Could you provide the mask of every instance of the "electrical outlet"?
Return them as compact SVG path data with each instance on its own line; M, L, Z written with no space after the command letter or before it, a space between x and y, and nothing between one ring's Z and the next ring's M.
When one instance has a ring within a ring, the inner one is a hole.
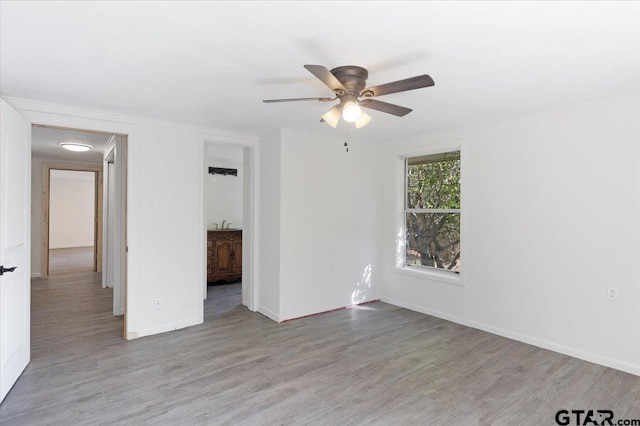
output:
M154 299L154 310L160 310L161 308L161 302L159 297L158 297Z
M610 286L606 286L606 300L611 301L618 301L618 291L617 287Z
M335 273L336 267L336 265L334 264L330 264L329 267L329 273Z

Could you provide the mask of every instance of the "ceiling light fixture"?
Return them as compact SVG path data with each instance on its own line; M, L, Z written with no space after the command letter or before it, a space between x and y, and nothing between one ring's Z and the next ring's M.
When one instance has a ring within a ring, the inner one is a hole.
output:
M323 120L328 123L331 127L336 128L337 125L341 116L341 109L339 105L335 105L337 106L332 107L326 114L322 116L322 120Z
M346 122L355 123L355 127L358 128L364 127L371 120L371 116L362 110L355 96L351 95L346 95L341 101L341 103L331 108L327 113L322 116L322 121L328 123L331 127L336 128L341 116Z
M63 142L59 145L66 149L70 151L79 152L83 152L91 150L93 147L90 145L80 143L72 142Z
M371 119L371 116L366 113L367 112L362 111L360 116L355 122L355 127L359 129L363 127L369 123Z
M355 122L361 117L362 111L360 105L359 105L355 96L348 95L343 97L342 118L347 122L351 123Z

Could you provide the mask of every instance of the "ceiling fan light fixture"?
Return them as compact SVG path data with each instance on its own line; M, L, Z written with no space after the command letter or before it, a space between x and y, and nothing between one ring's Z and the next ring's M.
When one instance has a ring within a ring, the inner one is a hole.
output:
M340 103L324 115L320 119L336 129L341 117L345 122L354 123L356 128L364 127L371 121L371 117L363 111L362 107L401 117L406 116L412 109L374 99L381 96L434 86L434 81L429 75L424 74L375 86L367 87L368 71L364 68L352 65L337 67L331 70L321 65L304 65L305 69L311 73L329 88L335 96L334 98L295 98L262 100L266 103L302 101L316 101L327 102L339 99Z
M362 110L356 99L347 99L344 103L342 110L342 118L347 122L353 123L357 121L360 117L362 113Z
M366 113L367 112L362 111L360 116L355 122L355 127L359 129L363 127L368 124L371 120L371 116Z
M66 149L70 151L77 152L85 152L90 150L94 148L90 145L80 143L72 142L63 142L59 145Z
M336 128L339 120L341 116L340 107L338 106L333 106L327 113L322 116L322 119L327 123L334 128Z

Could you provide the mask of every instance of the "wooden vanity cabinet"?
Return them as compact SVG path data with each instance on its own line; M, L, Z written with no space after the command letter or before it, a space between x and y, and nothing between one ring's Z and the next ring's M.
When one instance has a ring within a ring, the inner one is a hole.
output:
M241 280L242 276L242 230L226 230L224 231L208 231L207 236L207 282L223 281L230 282Z

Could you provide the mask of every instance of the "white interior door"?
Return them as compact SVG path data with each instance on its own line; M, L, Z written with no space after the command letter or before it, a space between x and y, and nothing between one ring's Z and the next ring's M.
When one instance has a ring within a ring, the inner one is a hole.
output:
M106 250L105 248L106 259L104 269L106 278L104 284L110 288L114 287L114 271L115 249L114 239L115 237L115 170L114 163L110 161L105 169L106 175L106 195L105 200L106 210L105 208L106 219L104 228L105 232L105 238ZM116 310L114 303L114 313Z
M29 122L8 104L4 100L0 100L0 261L3 268L16 270L3 272L0 276L0 401L2 401L30 361L30 197L31 149L31 127Z
M107 156L105 171L107 175L105 181L105 221L106 237L104 241L105 265L103 277L105 285L113 288L113 313L117 316L125 314L126 280L126 145L122 138L117 136L112 150Z

